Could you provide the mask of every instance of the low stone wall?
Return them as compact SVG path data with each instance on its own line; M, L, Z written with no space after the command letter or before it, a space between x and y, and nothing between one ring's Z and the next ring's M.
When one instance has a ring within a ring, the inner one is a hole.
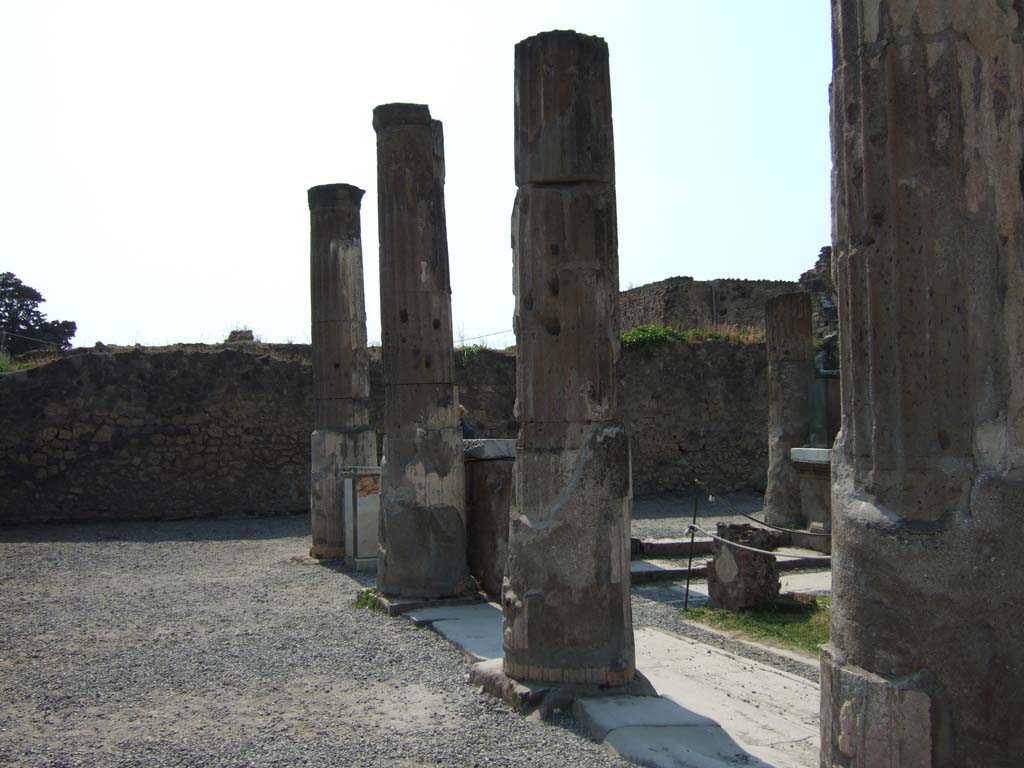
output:
M241 344L126 351L76 351L45 365L0 377L0 522L301 513L308 509L309 435L312 428L312 396L308 346ZM623 351L624 418L632 442L634 493L644 495L679 490L694 476L722 490L762 485L766 460L767 386L764 346L715 342L668 342ZM514 418L515 355L489 350L474 350L457 354L456 383L478 437L515 437L519 427ZM378 424L384 409L379 355L371 359L371 418Z

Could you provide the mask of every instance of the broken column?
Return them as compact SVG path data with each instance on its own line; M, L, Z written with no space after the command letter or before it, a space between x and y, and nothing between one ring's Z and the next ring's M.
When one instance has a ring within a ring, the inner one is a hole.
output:
M432 120L427 105L389 104L376 107L373 122L377 135L382 349L386 402L378 572L378 588L386 594L403 597L439 597L464 592L471 584L467 568L463 452L454 379L454 359L444 197L444 154L441 122Z
M834 0L834 67L832 87L833 206L840 316L842 427L833 452L833 573L832 642L822 652L822 766L970 767L1018 765L1024 752L1021 693L1024 689L1024 637L1018 617L1024 614L1024 218L1021 177L1024 142L1024 49L1020 3Z
M311 334L313 361L314 429L311 435L311 489L312 557L342 557L345 551L341 469L347 466L373 466L377 464L376 435L368 422L369 381L360 225L360 204L364 191L348 184L329 184L308 189L311 229Z
M768 361L768 467L765 506L766 521L774 525L799 526L804 523L801 509L800 476L790 457L790 451L808 444L810 421L809 399L814 375L814 345L811 297L805 291L776 296L766 301L765 308L766 346Z
M507 568L503 586L504 672L514 678L557 682L622 685L634 677L634 650L630 600L629 539L632 500L629 443L622 424L617 393L619 351L617 238L608 49L603 39L567 32L548 32L518 43L515 56L515 149L517 193L512 219L517 337L517 416L521 423L514 467Z

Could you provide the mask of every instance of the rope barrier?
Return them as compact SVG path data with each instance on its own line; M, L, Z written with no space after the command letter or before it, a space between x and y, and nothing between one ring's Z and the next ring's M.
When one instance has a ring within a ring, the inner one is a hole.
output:
M735 514L742 516L760 525L777 531L817 537L828 538L832 537L830 533L820 533L793 529L777 526L758 519L750 515L737 510L721 496L715 494L708 486L698 479L694 478L694 482L706 490L709 494L717 499Z
M509 330L485 334L471 337L465 337L458 339L459 343L462 343L466 341L469 341L512 333L514 331L510 328Z
M8 331L7 330L6 335L26 340L30 340L36 342L60 348L60 345L56 343L42 339L26 336Z
M722 538L703 529L698 526L691 524L687 530L695 530L713 539L733 547L761 554L798 559L820 561L831 561L831 556L808 556L796 554L781 553L764 550L741 544Z

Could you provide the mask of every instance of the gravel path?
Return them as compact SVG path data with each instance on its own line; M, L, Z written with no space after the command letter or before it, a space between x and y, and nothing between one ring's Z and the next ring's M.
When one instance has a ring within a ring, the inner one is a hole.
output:
M6 528L0 534L0 766L394 766L628 766L576 732L569 718L546 724L516 716L501 703L465 684L467 660L434 632L351 605L360 584L353 576L309 561L306 517Z
M651 539L665 538L680 539L688 537L687 528L693 517L693 494L673 494L646 498L634 499L631 535L636 538ZM745 523L751 522L736 513L740 512L763 519L764 496L753 492L734 492L719 498L709 499L708 495L703 494L699 497L697 515L699 526L713 532L718 521Z

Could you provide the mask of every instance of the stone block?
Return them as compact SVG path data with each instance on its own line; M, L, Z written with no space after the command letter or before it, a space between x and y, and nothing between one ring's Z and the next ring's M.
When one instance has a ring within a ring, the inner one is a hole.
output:
M629 446L625 431L618 424L593 424L587 439L578 451L520 450L513 470L514 494L510 513L509 562L503 588L505 670L510 676L556 682L621 684L633 677L633 659L628 537L631 503L629 479Z
M588 181L614 183L614 157L610 81L607 45L603 39L567 31L551 31L521 41L515 49L515 161L517 185Z
M775 555L757 553L715 541L712 547L714 556L707 566L708 587L711 607L737 611L773 601L779 595L780 583ZM779 545L781 537L777 532L761 529L745 524L727 524L719 523L717 533L721 538L758 549L770 550Z

